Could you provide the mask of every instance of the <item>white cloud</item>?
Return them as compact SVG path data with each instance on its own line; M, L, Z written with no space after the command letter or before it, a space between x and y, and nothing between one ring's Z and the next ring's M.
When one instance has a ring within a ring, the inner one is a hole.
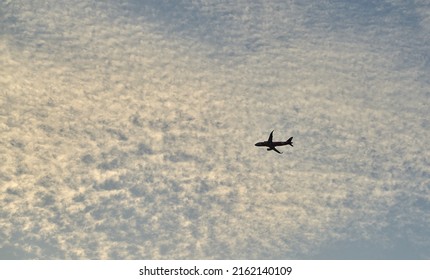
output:
M270 258L353 258L362 256L382 258L428 258L429 209L428 119L427 64L428 34L416 26L426 25L425 8L417 3L416 10L398 3L383 3L376 7L335 3L330 6L315 7L309 2L292 3L265 1L253 3L176 2L175 7L155 1L144 3L131 1L109 2L34 1L30 3L1 3L3 36L0 42L0 58L5 66L0 69L1 96L0 111L0 181L5 190L0 196L4 206L0 211L0 255L4 258ZM273 128L276 140L294 136L294 148L283 148L284 154L280 155L253 147L254 142L266 139ZM368 247L354 255L346 251Z

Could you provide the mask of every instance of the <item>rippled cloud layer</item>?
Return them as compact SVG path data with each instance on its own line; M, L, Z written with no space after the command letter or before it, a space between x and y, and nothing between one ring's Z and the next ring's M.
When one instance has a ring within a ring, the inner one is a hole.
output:
M429 84L430 8L425 0L407 4L394 1L367 2L335 1L320 3L311 1L138 1L3 1L0 5L0 185L0 258L43 259L297 259L321 258L348 259L363 258L430 259L430 219ZM294 135L294 147L281 147L282 155L253 146L255 142L265 140L274 128L274 140L285 140Z

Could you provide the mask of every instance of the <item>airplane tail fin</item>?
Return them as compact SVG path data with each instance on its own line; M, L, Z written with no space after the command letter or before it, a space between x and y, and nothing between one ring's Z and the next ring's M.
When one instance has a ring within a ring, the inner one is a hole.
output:
M287 145L293 146L293 142L292 141L293 137L290 137L286 142Z

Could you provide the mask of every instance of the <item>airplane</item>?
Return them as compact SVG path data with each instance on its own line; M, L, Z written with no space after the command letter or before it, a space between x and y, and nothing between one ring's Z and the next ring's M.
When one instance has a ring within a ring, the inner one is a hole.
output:
M268 141L260 142L256 143L255 146L266 146L268 151L273 150L280 154L282 154L282 152L278 151L276 148L276 146L281 146L288 145L293 146L293 142L292 141L293 137L290 137L287 141L283 142L274 142L272 141L273 137L273 131L272 131L269 136Z

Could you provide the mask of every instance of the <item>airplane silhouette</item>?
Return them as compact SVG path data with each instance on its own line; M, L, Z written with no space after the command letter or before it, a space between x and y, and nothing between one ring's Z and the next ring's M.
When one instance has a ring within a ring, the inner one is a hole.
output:
M268 151L273 150L280 154L282 154L282 152L278 151L276 148L276 146L281 146L288 145L293 146L293 142L292 141L293 137L290 137L287 141L283 142L274 142L272 141L273 137L273 131L272 131L269 136L268 141L260 142L256 143L255 146L266 146Z

